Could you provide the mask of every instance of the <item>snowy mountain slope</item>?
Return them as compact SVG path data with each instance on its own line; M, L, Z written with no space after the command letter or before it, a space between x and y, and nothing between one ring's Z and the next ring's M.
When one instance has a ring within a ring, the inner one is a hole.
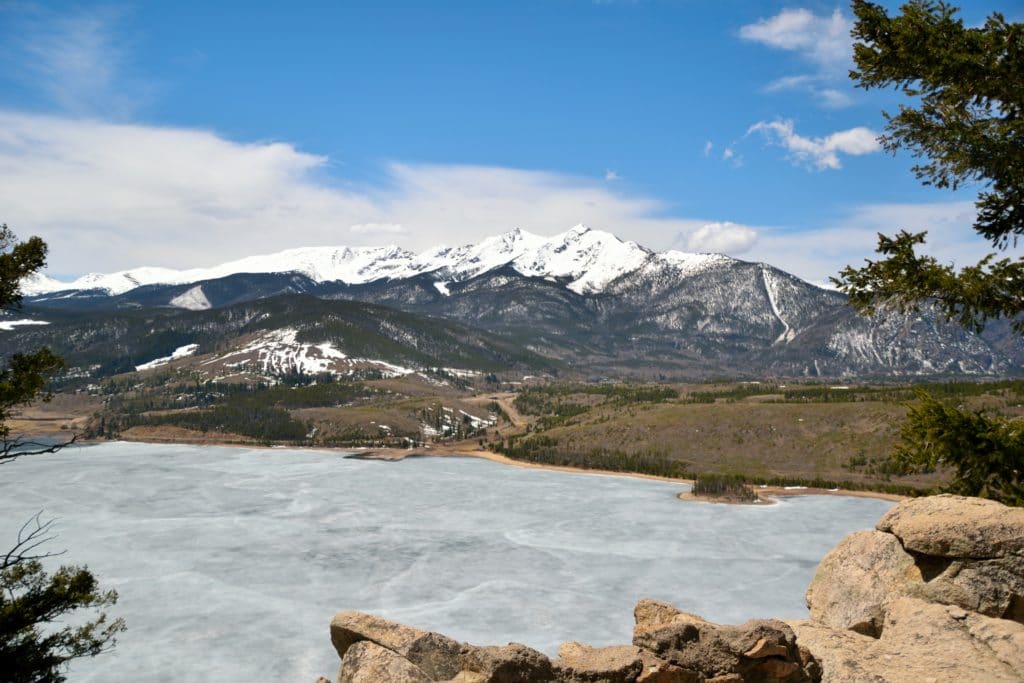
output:
M327 372L337 375L366 374L393 376L424 369L444 368L461 373L519 370L528 373L542 373L560 365L498 336L452 322L355 301L330 301L306 295L285 295L206 310L159 308L106 311L56 311L50 326L17 327L5 332L0 357L14 349L48 346L66 360L71 376L96 379L131 371L187 367L196 371L202 379L221 380L228 376L273 377L299 371L309 374ZM53 329L45 335L38 331L44 327Z
M650 252L632 242L623 242L610 233L592 230L581 225L549 239L518 229L472 244L455 247L437 246L418 255L395 246L371 247L313 247L289 249L278 253L249 257L212 267L181 270L152 267L143 267L107 274L91 273L71 282L61 282L41 275L26 283L23 290L29 297L72 291L97 291L110 296L123 294L142 286L158 284L169 285L193 284L244 273L255 274L300 273L317 283L336 282L355 285L387 279L398 280L429 273L438 283L466 280L510 263L524 275L566 279L573 291L594 293L618 276L640 265Z
M414 260L413 269L417 273L430 273L437 282L456 281L466 280L509 263L526 254L540 249L549 241L545 238L517 228L504 234L488 238L475 245L466 245L454 248L438 247L425 251Z
M198 365L204 369L218 369L221 376L248 371L254 371L264 376L279 376L294 372L310 375L329 373L335 375L351 375L360 370L374 370L386 378L410 374L415 370L377 359L352 357L342 351L331 341L313 343L298 341L299 331L291 327L262 332L247 339L237 341L229 351L213 354Z
M513 268L524 275L536 277L549 277L569 280L568 289L581 294L600 292L608 284L625 273L633 271L646 261L651 252L632 242L622 241L610 233L593 230L583 225L578 225L572 229L552 238L537 248L521 255L512 262Z
M406 277L415 273L411 266L416 255L394 246L377 247L318 247L289 249L275 254L253 256L212 267L178 270L164 268L144 267L108 274L89 274L67 284L48 278L40 278L28 283L24 290L27 295L37 295L69 290L104 290L111 295L121 294L141 286L156 284L189 284L244 273L300 273L317 282L339 280L351 283L361 283L385 277Z
M719 254L655 253L608 233L579 226L548 239L518 229L471 246L439 247L415 255L395 247L299 249L239 261L212 269L178 272L177 279L243 269L275 272L247 272L191 282L143 285L111 297L98 290L59 292L25 299L41 318L51 320L59 312L172 309L209 313L286 294L308 294L302 313L279 328L304 330L304 315L316 315L313 300L359 301L493 333L515 348L600 375L641 372L654 376L671 373L689 377L717 375L882 376L969 374L1024 374L1024 341L1002 332L972 335L928 312L915 317L891 313L872 320L856 316L841 293L823 289L766 264L741 261ZM422 320L414 326L376 328L377 339L399 339L403 348L423 350L430 337ZM377 347L338 346L347 356L379 359L413 368L398 349L382 355ZM133 366L159 358L194 340L172 337L157 354L133 359ZM159 269L141 269L114 275L137 282L162 275ZM446 358L462 341L452 339L434 353ZM449 359L438 366L471 367ZM97 276L89 284L106 281Z

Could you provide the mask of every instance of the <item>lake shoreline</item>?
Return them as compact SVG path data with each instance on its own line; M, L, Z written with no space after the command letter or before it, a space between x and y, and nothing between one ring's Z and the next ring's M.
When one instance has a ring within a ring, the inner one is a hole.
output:
M397 462L411 458L475 458L514 467L580 474L627 477L682 484L693 486L693 479L645 474L641 472L625 472L521 461L484 449L472 442L441 444L434 446L420 446L413 449L364 449L348 447L276 444L270 445L248 441L244 438L236 439L227 438L222 434L201 434L180 428L163 429L144 433L124 434L119 440L137 443L149 443L201 445L212 445L270 450L293 449L297 451L341 451L358 460L378 460L386 462ZM676 498L687 503L715 503L721 505L773 505L781 498L801 496L842 496L854 498L866 498L897 502L907 500L907 497L868 490L852 490L844 488L819 488L804 486L784 486L750 485L760 500L756 502L742 502L695 495L691 492L680 492ZM103 443L103 439L77 440L77 444Z
M131 442L165 444L172 443L251 448L314 450L343 450L355 459L395 462L414 457L472 457L514 467L583 474L637 478L693 486L694 479L669 477L641 473L572 467L516 460L480 447L474 441L415 448L348 448L280 445L268 446L245 441L245 436L233 441L218 434L197 438L187 430L181 429L172 434L127 434L121 439ZM777 503L779 498L812 495L859 497L898 502L908 497L881 492L801 487L763 486L751 485L752 490L759 495L759 502L749 503L696 495L689 491L681 491L677 497L684 502L704 502L728 505L769 505Z
M694 486L695 479L669 477L639 473L543 464L516 460L495 452L484 449L456 448L447 448L445 453L434 453L432 449L378 449L357 454L361 459L399 461L408 457L473 457L511 466L581 474L638 478ZM693 494L690 490L681 492L676 496L683 501L716 503L730 505L757 505L776 504L778 498L811 495L844 496L870 498L899 502L908 498L902 495L879 492L803 487L762 486L749 486L761 499L757 502L743 502Z

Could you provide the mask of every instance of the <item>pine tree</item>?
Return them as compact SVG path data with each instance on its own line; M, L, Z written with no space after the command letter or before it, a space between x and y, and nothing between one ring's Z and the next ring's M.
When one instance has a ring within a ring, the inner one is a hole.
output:
M65 665L71 659L99 654L114 646L116 637L125 627L122 619L108 621L102 609L117 602L117 592L100 590L96 577L85 567L61 566L51 574L45 571L41 560L59 554L42 550L42 546L52 540L52 521L41 521L41 512L23 526L12 548L0 558L0 675L4 681L52 682L64 680ZM0 371L0 466L18 458L54 452L67 444L43 444L11 436L7 420L15 409L40 397L49 378L63 366L62 360L46 348L30 353L14 353ZM15 308L21 304L20 282L43 267L46 255L46 243L35 237L20 243L6 225L0 225L0 310ZM96 616L76 626L63 625L67 615L81 617L80 610L101 609Z
M990 242L994 251L974 265L957 270L915 250L926 241L926 233L902 230L894 237L879 235L879 259L859 268L847 267L834 282L849 295L852 305L865 314L889 307L905 312L932 304L948 319L979 332L990 319L1008 318L1016 333L1024 334L1024 258L999 257L1024 234L1024 24L1010 23L994 12L980 28L966 28L952 5L926 0L914 0L902 6L900 15L890 17L880 4L854 0L854 81L865 89L895 87L917 102L917 106L901 105L897 115L886 114L887 124L881 143L891 153L903 148L922 161L912 169L924 184L954 190L965 184L980 184L973 231ZM956 473L948 491L992 498L1014 505L1024 504L1021 480L1024 469L1024 424L944 404L923 391L904 424L894 461L906 471L948 466Z
M1024 334L1024 258L997 258L1024 234L1024 24L1006 22L1002 15L994 12L981 28L966 28L953 7L944 2L915 0L902 6L902 14L891 18L879 4L855 0L854 57L857 69L849 75L864 89L893 87L918 100L918 106L901 105L897 115L886 114L886 134L880 139L887 151L907 150L922 161L912 169L925 185L954 189L970 184L980 185L974 231L991 243L994 251L976 264L958 270L914 250L926 240L926 232L900 231L895 237L879 236L878 252L886 258L843 270L835 281L858 309L871 313L883 304L914 311L925 301L935 303L947 318L979 331L989 319L1010 318L1016 331Z

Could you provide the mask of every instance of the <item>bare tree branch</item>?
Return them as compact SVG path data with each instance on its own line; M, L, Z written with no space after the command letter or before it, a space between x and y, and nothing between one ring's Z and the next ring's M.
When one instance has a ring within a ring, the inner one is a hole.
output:
M42 521L41 516L44 511L41 510L24 523L18 533L17 542L0 561L0 570L6 569L19 563L62 555L65 551L56 552L34 553L36 549L58 536L52 531L56 518Z
M26 440L21 437L11 439L3 438L0 442L0 466L21 457L26 456L54 453L76 442L78 434L74 434L69 441L52 444L41 442Z

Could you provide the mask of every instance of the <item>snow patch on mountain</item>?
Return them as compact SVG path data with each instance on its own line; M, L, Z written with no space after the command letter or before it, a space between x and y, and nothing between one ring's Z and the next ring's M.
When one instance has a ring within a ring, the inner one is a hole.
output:
M691 253L674 250L654 254L652 260L657 264L671 266L680 277L687 277L697 275L717 266L726 264L735 261L730 257L723 254L703 253Z
M280 375L296 372L309 375L331 373L336 375L351 374L355 368L366 367L378 370L387 378L412 374L414 370L381 360L350 357L329 342L312 344L297 341L298 331L293 328L283 328L266 332L256 337L240 348L204 361L203 365L220 364L228 368L243 369L254 368L265 374Z
M169 363L174 360L187 357L193 355L198 348L198 344L193 343L179 347L168 356L155 359L146 363L135 366L135 371L142 371L152 369Z
M634 242L620 240L610 233L591 229L581 224L566 232L552 238L536 249L522 255L511 263L514 269L526 276L565 278L569 280L568 288L580 294L599 292L609 283L622 275L638 268L647 260L651 253Z
M442 279L458 281L466 280L510 263L524 255L541 248L550 240L517 228L501 235L488 238L475 245L470 244L455 248L439 247L426 251L415 260L414 268L419 272L430 272Z
M771 275L766 267L761 268L762 281L766 292L769 305L776 318L780 321L784 328L782 333L775 340L772 344L788 343L796 336L796 332L790 325L784 317L779 305L780 295L778 289L778 284L772 274Z
M188 284L243 273L274 273L299 272L318 282L341 280L350 284L360 284L387 277L408 277L416 273L411 267L414 255L395 246L378 247L315 247L290 249L274 254L253 256L212 267L183 270L145 267L108 274L89 274L71 282L59 282L51 278L39 278L25 284L24 294L35 295L64 290L103 290L112 295L121 294L143 285L158 284Z
M47 325L51 324L47 321L28 319L18 319L16 320L0 320L0 331L9 331L18 326Z
M210 309L211 305L204 292L201 286L198 285L171 299L169 303L173 306L193 311L206 310Z

